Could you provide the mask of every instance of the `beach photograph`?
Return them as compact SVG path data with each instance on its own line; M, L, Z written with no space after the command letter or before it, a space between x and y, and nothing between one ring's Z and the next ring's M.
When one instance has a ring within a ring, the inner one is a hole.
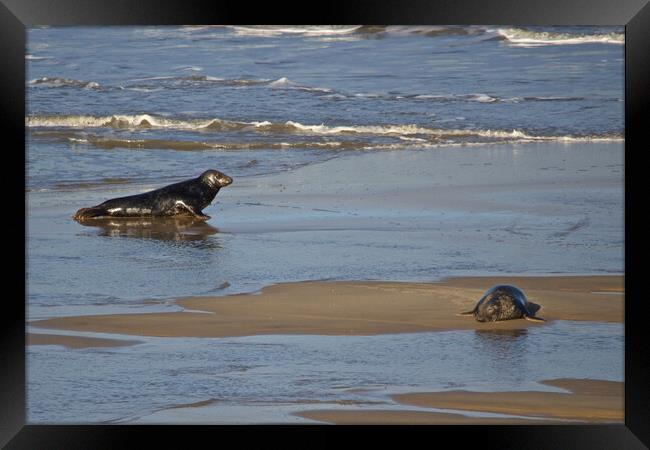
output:
M25 140L26 178L26 403L28 424L562 425L624 424L625 257L624 28L608 26L404 26L352 25L310 26L40 26L27 28Z

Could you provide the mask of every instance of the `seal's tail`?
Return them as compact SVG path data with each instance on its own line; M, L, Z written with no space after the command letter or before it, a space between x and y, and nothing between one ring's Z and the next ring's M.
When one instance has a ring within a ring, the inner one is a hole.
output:
M533 322L545 322L545 319L539 318L539 317L524 315L524 319Z
M89 208L82 208L77 211L73 217L74 219L79 221L87 219L99 217L107 215L108 211L102 207L91 207Z
M461 316L474 315L475 311L475 309L472 309L474 310L458 313L457 315Z

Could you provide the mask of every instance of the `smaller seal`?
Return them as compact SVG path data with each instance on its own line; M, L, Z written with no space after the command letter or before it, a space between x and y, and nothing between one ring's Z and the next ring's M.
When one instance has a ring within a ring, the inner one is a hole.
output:
M207 170L198 177L163 187L152 191L130 196L111 199L92 207L79 209L73 217L77 221L84 221L90 219L113 217L168 217L187 216L206 221L210 217L202 213L202 209L209 205L222 187L232 184L232 178L216 170Z
M545 320L534 315L531 311L531 305L522 291L516 287L509 285L496 285L488 290L478 302L473 310L461 313L461 315L472 315L480 322L489 322L523 318L530 321L537 322L544 322Z

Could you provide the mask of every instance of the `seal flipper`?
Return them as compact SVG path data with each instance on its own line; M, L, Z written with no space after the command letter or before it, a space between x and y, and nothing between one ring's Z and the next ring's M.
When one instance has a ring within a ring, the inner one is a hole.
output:
M463 316L474 315L476 311L476 306L473 310L459 313L456 315L460 316Z
M535 316L535 314L539 309L539 305L534 311L536 312L531 312L531 311L528 306L530 306L527 304L523 306L523 318L526 320L533 322L545 322L545 319L541 318Z
M533 322L541 322L542 324L546 320L538 317L525 315L522 317L526 320Z
M194 208L180 201L178 201L175 206L176 210L177 210L177 214L181 215L182 213L186 213L186 214L201 220L206 220L210 219L210 216L202 214L201 212L197 212Z

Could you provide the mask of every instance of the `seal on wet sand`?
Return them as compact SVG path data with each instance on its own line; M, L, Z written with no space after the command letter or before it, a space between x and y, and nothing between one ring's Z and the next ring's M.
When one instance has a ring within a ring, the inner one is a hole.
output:
M461 315L474 315L477 321L484 322L498 321L523 318L530 321L537 322L544 322L545 320L535 316L531 310L532 305L521 290L511 285L496 285L488 290L478 302L473 310L461 313Z
M76 221L83 221L91 219L106 217L157 217L188 216L205 221L211 217L202 214L202 209L209 205L222 187L232 184L232 179L226 175L216 170L207 170L198 177L170 185L148 192L136 195L111 199L92 207L79 209L73 217Z

